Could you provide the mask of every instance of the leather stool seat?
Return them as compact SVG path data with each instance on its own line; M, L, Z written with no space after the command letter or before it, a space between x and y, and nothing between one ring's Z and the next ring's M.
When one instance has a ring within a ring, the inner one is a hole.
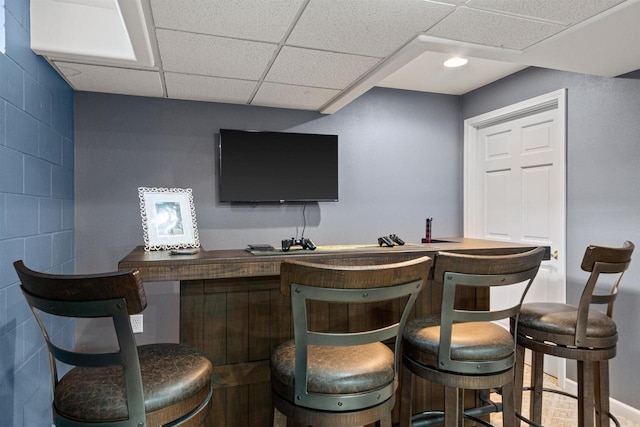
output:
M187 412L197 406L209 392L212 369L212 363L198 351L186 346L175 344L152 344L138 347L138 351L143 387L145 412L149 414L181 402L187 407ZM128 419L127 399L122 369L119 365L106 367L76 367L69 371L60 381L54 392L54 404L58 412L66 417L85 422L103 422Z
M488 361L508 358L513 352L514 339L510 332L502 327L490 322L474 322L472 323L458 323L453 325L451 352L452 358L461 361ZM403 352L414 360L425 365L437 367L437 358L439 350L440 338L439 316L432 316L408 321L403 334Z
M394 353L382 342L358 346L328 347L309 345L308 350L308 367L307 388L309 392L324 394L344 394L368 392L385 386L394 380ZM279 393L292 399L295 393L295 348L294 341L288 341L274 349L271 366L271 378L273 386Z
M540 336L546 339L551 334L557 336L555 343L563 345L574 345L578 316L578 308L572 305L557 303L528 303L522 305L519 322L520 333L536 337ZM606 314L596 310L590 310L586 327L586 334L587 338L611 339L610 345L615 345L617 338L617 328L615 322ZM561 336L565 336L564 341Z

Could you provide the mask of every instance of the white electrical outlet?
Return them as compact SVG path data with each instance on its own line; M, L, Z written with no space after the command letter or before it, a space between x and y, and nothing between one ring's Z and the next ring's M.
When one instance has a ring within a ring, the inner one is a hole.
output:
M143 331L143 314L137 314L133 315L130 315L130 320L133 332L136 333L142 333Z

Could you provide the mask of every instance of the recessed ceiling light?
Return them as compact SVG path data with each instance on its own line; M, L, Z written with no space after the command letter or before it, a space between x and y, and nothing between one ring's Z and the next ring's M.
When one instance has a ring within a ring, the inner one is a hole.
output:
M459 57L453 57L444 61L443 65L446 67L452 68L459 67L466 65L468 63L468 59Z

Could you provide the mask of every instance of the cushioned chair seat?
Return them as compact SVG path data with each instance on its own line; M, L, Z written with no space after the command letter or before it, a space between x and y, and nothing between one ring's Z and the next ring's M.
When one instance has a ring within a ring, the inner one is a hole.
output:
M145 412L151 413L185 400L202 392L206 394L209 389L212 370L211 362L194 349L176 344L152 344L138 347L138 351L144 392ZM128 415L124 378L120 365L96 368L76 367L69 371L60 381L54 395L54 404L58 412L69 418L90 422L110 421L116 419L126 419ZM194 407L201 401L196 399Z
M558 303L531 303L522 305L519 321L519 327L536 330L541 332L562 335L569 335L573 337L576 333L576 328L578 311L576 307L570 305ZM618 334L615 322L607 315L595 310L590 310L587 322L586 336L593 338L601 338L612 337Z
M496 324L488 322L475 322L453 324L453 334L451 346L451 355L452 359L464 361L483 361L498 360L506 358L513 354L514 340L510 332ZM407 323L403 335L404 344L403 351L408 355L420 362L428 365L437 359L440 343L440 328L438 324L440 316L416 319Z
M308 349L308 368L307 387L308 391L313 393L334 394L360 393L377 389L386 385L394 380L394 354L386 345L379 343L357 346L333 347L326 347L310 345ZM294 341L288 341L277 347L273 352L271 362L272 382L276 381L289 389L287 393L289 397L294 395L295 377L295 348Z

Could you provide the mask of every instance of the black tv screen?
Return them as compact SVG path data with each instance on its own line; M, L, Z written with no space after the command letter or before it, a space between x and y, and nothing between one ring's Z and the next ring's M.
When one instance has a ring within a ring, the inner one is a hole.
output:
M248 131L221 129L219 145L219 197L221 202L274 202L297 201L338 201L338 135Z

